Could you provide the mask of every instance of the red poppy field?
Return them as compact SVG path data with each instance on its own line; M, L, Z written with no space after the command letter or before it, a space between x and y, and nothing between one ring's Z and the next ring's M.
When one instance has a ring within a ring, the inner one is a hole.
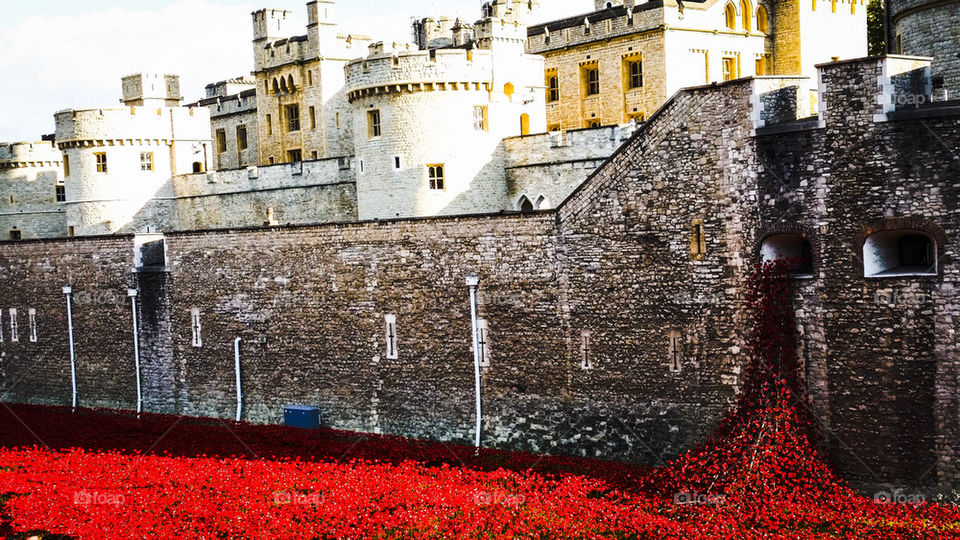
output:
M0 535L96 538L184 537L195 538L283 537L288 538L740 538L744 537L837 538L960 537L960 507L909 501L878 502L856 494L834 474L821 456L822 438L804 392L789 302L791 284L780 267L768 266L755 273L748 301L755 314L751 358L738 402L707 442L660 468L573 458L474 449L469 447L324 430L315 431L159 415L134 416L117 413L12 405L0 405Z

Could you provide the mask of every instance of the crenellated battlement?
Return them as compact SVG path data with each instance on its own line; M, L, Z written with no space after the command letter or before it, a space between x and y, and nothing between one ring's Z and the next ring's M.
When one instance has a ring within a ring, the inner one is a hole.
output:
M62 155L52 141L41 141L37 142L24 142L0 143L0 169L23 168L42 168L59 167L62 161Z
M486 50L462 49L417 50L413 44L394 45L390 48L380 43L371 46L372 54L364 58L351 61L346 65L346 86L348 98L352 101L363 95L396 92L462 90L484 88L488 91L492 80L493 68L491 52Z
M122 144L126 141L143 140L169 141L175 138L179 140L208 140L210 136L210 114L207 109L195 107L125 107L117 108L81 109L60 111L55 114L57 144L62 149L79 145L83 146L85 141L110 141L105 144Z

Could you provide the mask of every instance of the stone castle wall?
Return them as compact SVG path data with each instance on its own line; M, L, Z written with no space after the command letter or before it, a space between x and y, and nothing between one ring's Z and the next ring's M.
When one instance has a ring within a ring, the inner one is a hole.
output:
M36 305L51 313L39 332L50 369L32 370L30 361L38 350L2 343L4 400L64 403L62 286L72 280L75 292L108 297L136 280L142 294L146 362L147 410L229 417L234 413L233 342L240 336L246 419L278 422L283 404L317 404L327 426L466 442L471 435L473 386L467 275L479 276L479 316L487 322L484 439L486 445L660 463L704 439L736 395L747 360L748 315L744 310L744 286L761 244L770 233L800 233L812 243L814 277L801 281L796 307L807 376L836 464L858 485L955 486L959 404L956 342L958 221L952 149L960 140L960 113L950 108L883 111L884 59L824 65L822 115L814 123L779 115L758 129L756 108L774 84L744 80L687 90L675 96L558 208L550 212L168 234L165 272L132 273L135 239L121 238L0 244L0 271L13 278L0 283L0 298L23 309ZM130 407L129 314L109 304L78 313L86 343L108 341L115 350L84 350L86 369L96 373L111 365L113 378L85 390L80 404ZM860 254L866 235L893 227L930 232L937 240L939 268L935 275L865 278ZM194 344L192 313L199 313L202 343ZM387 353L390 335L396 336L397 358ZM395 334L387 332L386 315L396 318ZM888 147L910 148L909 154L888 153Z
M12 231L18 232L22 238L38 238L63 235L66 231L64 203L57 201L56 187L63 182L62 155L50 141L27 143L0 143L0 240L10 240Z
M888 49L890 53L935 57L932 67L933 75L943 77L944 81L943 88L934 94L939 99L954 99L960 92L960 60L956 56L956 45L960 38L960 2L939 2L924 0L891 0L888 4L888 24L889 34L887 39Z

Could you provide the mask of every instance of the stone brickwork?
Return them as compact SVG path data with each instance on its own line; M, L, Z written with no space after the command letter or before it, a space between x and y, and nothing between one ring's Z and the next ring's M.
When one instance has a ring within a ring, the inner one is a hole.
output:
M37 142L0 143L0 240L10 240L18 235L22 238L39 238L64 235L66 231L64 202L58 200L57 193L63 183L62 156L51 141Z
M960 2L954 1L939 2L928 0L890 0L887 4L888 51L891 53L935 57L932 67L933 75L943 78L943 84L934 93L933 97L938 100L955 99L960 91L960 59L956 55L956 45L960 40Z
M211 135L215 159L215 168L219 170L239 168L259 164L259 145L256 80L249 78L238 78L211 84L206 87L206 98L194 104L209 109L211 117Z
M0 243L0 303L45 309L35 350L4 340L0 379L5 401L66 402L63 284L73 283L75 297L109 298L134 283L140 288L146 410L232 417L235 408L233 346L240 337L245 420L279 422L283 404L297 403L320 406L324 426L468 442L473 424L473 379L467 275L479 276L479 316L488 324L483 353L491 362L483 371L485 445L660 463L702 440L735 398L747 360L750 315L744 311L745 280L772 235L793 234L810 242L813 266L796 299L801 349L813 398L836 465L858 486L956 487L960 408L957 347L958 209L954 149L960 141L960 111L943 105L885 112L885 79L911 58L836 62L822 66L820 114L812 121L778 112L759 125L766 93L797 87L796 81L744 80L684 90L655 114L553 212L173 233L166 235L164 265L132 273L139 238ZM130 406L130 313L108 302L78 313L78 342L108 345L83 349L81 372L100 376L97 386L81 385L81 405ZM865 278L864 247L889 231L911 231L935 242L936 270Z

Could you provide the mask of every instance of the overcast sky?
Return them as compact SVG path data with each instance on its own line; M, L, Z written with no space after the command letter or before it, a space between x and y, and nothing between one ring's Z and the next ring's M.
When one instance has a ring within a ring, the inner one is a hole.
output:
M39 140L40 135L54 132L53 114L61 109L118 105L121 76L138 72L174 73L181 76L181 92L188 102L201 98L205 84L246 74L252 69L251 12L264 7L292 10L305 34L306 0L0 0L0 98L0 141ZM481 0L340 0L337 4L337 18L342 31L368 34L376 40L410 41L410 18L442 15L459 16L471 22L479 17ZM541 20L550 20L593 10L593 0L541 0Z

